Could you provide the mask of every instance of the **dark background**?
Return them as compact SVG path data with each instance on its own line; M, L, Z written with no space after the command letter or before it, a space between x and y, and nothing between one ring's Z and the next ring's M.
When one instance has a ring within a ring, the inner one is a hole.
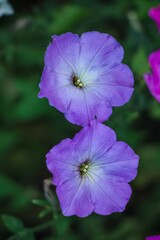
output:
M26 228L26 232L16 237L10 237L14 232L2 217L0 221L0 239L41 240L83 240L142 240L148 235L160 234L160 106L150 94L143 80L143 73L150 71L147 61L148 54L160 48L160 37L155 24L148 16L148 11L151 6L157 6L159 1L141 0L114 0L110 1L86 0L79 1L73 0L19 1L10 1L15 11L14 15L0 17L0 141L0 214L5 214L13 216L22 220ZM132 98L129 103L121 107L114 109L111 118L105 123L116 131L119 140L127 142L140 156L140 164L137 178L132 182L133 193L125 212L121 213L115 213L109 216L100 216L95 214L83 219L75 217L60 217L54 221L53 226L40 231L27 232L27 229L31 229L52 219L52 213L39 219L38 215L42 208L33 204L31 199L45 199L43 191L43 179L50 177L45 164L45 154L56 144L66 137L72 137L81 128L71 124L64 118L63 114L50 107L46 99L38 99L37 95L39 90L38 86L44 64L43 59L45 50L50 41L52 35L70 31L78 34L93 30L108 33L115 37L124 48L125 52L124 62L130 66L135 76L135 90Z

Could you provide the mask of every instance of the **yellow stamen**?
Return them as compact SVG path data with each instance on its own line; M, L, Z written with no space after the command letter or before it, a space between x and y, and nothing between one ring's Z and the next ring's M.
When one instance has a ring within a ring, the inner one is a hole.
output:
M79 78L77 76L73 76L73 85L79 88L83 88L84 85L83 84Z
M89 166L87 162L86 162L82 164L81 164L79 168L80 173L82 176L88 172Z

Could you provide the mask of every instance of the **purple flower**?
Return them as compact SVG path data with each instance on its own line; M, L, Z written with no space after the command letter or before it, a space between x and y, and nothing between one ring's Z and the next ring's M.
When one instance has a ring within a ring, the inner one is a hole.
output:
M156 51L151 53L148 60L152 70L152 74L150 73L145 74L144 77L146 83L151 93L156 99L159 103L160 101L160 49Z
M160 240L160 235L156 236L150 236L145 239L146 240Z
M128 183L136 177L138 161L139 158L129 146L125 143L120 141L116 141L116 135L114 131L108 127L94 120L95 121L91 121L90 125L82 129L79 133L75 135L73 139L65 139L59 144L52 148L46 156L47 160L47 166L53 177L53 184L57 186L57 193L62 211L65 216L76 215L80 217L85 217L91 214L93 211L98 214L107 215L116 212L122 212L124 209L131 195L131 189Z
M149 10L149 14L150 18L154 20L156 24L159 31L160 31L160 4L159 6L155 8L156 7L153 7Z
M112 112L112 107L120 106L128 102L133 92L133 76L130 68L126 65L121 63L124 54L123 49L119 43L114 38L107 34L96 32L86 32L80 37L76 34L68 33L52 37L52 42L47 48L45 56L45 65L40 84L39 98L45 97L48 98L50 105L54 106L60 111L64 113L66 118L71 122L83 126L87 126L91 120L96 118L100 123L108 119Z

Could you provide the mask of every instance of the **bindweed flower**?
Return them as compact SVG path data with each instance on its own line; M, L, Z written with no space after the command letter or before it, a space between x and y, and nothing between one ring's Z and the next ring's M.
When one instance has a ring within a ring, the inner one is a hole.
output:
M150 236L145 239L146 240L160 240L160 235L156 236Z
M47 166L53 177L53 184L56 185L56 189L61 208L64 215L67 216L76 215L80 217L85 217L89 215L93 212L103 215L107 215L116 212L120 212L124 211L125 207L128 202L131 195L131 189L128 183L136 177L139 157L134 152L126 143L120 141L116 141L116 134L112 129L94 120L90 125L82 129L79 133L75 135L73 139L66 139L61 142L50 150L50 152L46 155L47 161Z
M156 51L151 53L148 60L152 70L152 73L150 73L144 74L144 78L147 85L151 93L159 103L160 101L160 49Z
M149 10L149 16L152 17L150 18L154 20L156 24L159 31L160 31L160 4L158 7L154 7Z
M42 76L41 81L39 85L40 89L39 96L40 98L44 97L48 98L50 105L55 107L60 111L64 113L66 118L71 122L83 126L87 126L91 120L96 118L100 123L108 119L112 112L112 107L120 106L128 102L133 92L133 76L130 68L126 65L121 63L124 53L123 49L119 43L111 36L107 34L96 32L88 32L81 35L81 38L76 34L68 33L52 37L52 42L47 48L45 56L45 65Z

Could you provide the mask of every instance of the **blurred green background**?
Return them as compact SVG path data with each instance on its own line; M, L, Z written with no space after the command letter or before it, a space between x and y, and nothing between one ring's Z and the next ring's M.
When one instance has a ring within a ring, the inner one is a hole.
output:
M149 71L147 60L149 54L160 47L160 36L153 21L148 16L148 9L152 6L157 6L159 1L141 0L112 0L108 1L90 0L34 0L15 0L10 1L16 13L11 16L4 16L0 18L0 140L0 214L3 216L0 221L0 239L41 240L86 240L90 239L97 240L142 240L148 235L160 234L160 106L150 94L143 80L143 73ZM52 35L70 31L78 34L93 30L108 33L115 37L125 49L125 56L124 61L132 68L135 78L135 90L131 101L122 107L114 109L113 114L106 124L112 127L116 132L119 140L127 142L136 152L140 157L139 171L136 180L132 182L133 193L125 212L113 214L109 216L100 216L95 214L83 219L75 217L59 217L52 226L45 228L45 224L48 220L52 220L52 213L42 217L37 217L43 207L32 204L32 199L45 199L43 191L43 180L51 176L45 165L45 154L56 144L66 137L72 137L81 128L67 122L63 115L55 109L50 107L46 99L37 99L38 85L42 73L44 52L51 39ZM39 230L31 231L40 224L44 226ZM11 235L16 232L21 232L16 238ZM13 219L6 215L17 217Z

